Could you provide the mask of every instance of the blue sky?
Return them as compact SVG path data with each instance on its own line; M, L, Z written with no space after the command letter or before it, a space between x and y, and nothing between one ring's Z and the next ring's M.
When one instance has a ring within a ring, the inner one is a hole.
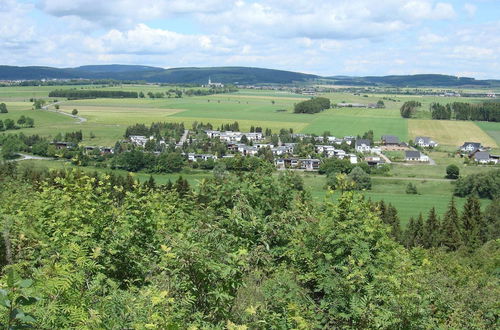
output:
M70 67L89 64L138 64L164 67L197 66L251 66L273 68L327 75L371 75L439 73L480 78L500 78L500 0L334 0L199 0L195 1L161 0L0 0L0 64L15 65L43 65L61 67Z

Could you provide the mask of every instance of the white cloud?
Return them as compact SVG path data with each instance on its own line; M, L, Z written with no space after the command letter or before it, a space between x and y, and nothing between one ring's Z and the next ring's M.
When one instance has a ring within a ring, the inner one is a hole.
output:
M469 3L465 3L464 5L464 9L466 13L467 13L469 17L474 17L476 13L477 9L477 7L473 4Z

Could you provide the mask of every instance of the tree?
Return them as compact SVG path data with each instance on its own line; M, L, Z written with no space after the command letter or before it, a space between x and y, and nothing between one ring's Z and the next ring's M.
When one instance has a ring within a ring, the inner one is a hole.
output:
M403 118L411 118L418 107L421 107L421 103L417 101L407 101L402 105L400 109L400 113Z
M56 110L59 110L60 109L60 105L58 104L57 104L54 106Z
M372 185L370 175L365 172L361 167L357 166L349 173L348 177L351 180L356 184L354 186L356 190L370 190Z
M26 117L26 126L30 128L33 128L34 126L35 120L30 117Z
M481 233L483 241L487 241L496 239L500 238L500 199L496 199L491 202L488 206L483 214L484 220L483 219L484 225L485 230L481 230Z
M26 118L23 114L17 121L17 124L21 126L21 127L25 125L26 123Z
M3 131L4 129L4 124L2 120L0 120L0 131Z
M475 196L469 196L464 206L462 217L462 240L465 246L471 249L474 249L480 246L482 242L481 237L481 230L487 229L483 227L484 225L482 219L479 201Z
M385 104L383 100L378 100L377 103L377 108L385 108Z
M5 103L0 103L0 113L8 113L8 111L7 107Z
M5 119L4 123L6 131L7 130L15 129L16 128L15 126L15 122L13 120L9 119Z
M73 109L72 111L72 115L75 116L78 114L78 110L77 109Z
M441 237L440 226L439 220L436 214L434 206L430 211L426 222L424 226L423 244L425 248L433 248L438 246Z
M406 188L406 194L418 194L417 188L415 187L417 186L410 182L409 182Z
M140 93L139 91L139 95L138 93L139 98L145 98L145 94L141 91Z
M444 246L450 250L457 250L462 244L461 232L462 228L461 222L455 204L454 198L452 198L449 204L447 212L445 213L441 227L440 245Z
M446 178L451 179L458 179L460 171L458 166L454 164L451 164L447 166L446 171Z

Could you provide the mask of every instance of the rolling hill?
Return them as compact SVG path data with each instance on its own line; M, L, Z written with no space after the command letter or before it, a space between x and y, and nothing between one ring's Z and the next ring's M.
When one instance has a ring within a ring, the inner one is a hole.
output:
M281 84L304 83L321 81L328 84L339 85L368 86L413 87L500 87L500 80L477 80L472 78L435 74L376 76L356 77L343 76L323 77L315 75L289 71L248 67L192 67L163 69L158 67L135 65L115 65L90 65L73 68L58 68L39 66L0 66L0 80L30 80L53 79L109 79L133 81L142 81L154 83L191 84L199 84L206 83L209 76L214 82L246 84Z

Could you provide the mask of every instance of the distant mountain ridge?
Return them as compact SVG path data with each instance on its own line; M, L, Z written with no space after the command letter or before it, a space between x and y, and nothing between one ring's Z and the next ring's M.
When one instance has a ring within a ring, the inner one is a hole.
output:
M356 77L342 76L324 77L316 75L290 71L250 67L190 67L165 69L151 66L111 64L113 65L89 65L72 68L59 68L40 66L0 66L0 80L30 80L53 79L107 79L150 82L157 83L201 84L206 83L209 77L215 82L239 84L284 84L318 82L336 85L371 86L410 87L459 87L463 86L490 87L500 87L500 80L477 80L473 78L462 77L458 78L453 76L434 74L376 76Z

